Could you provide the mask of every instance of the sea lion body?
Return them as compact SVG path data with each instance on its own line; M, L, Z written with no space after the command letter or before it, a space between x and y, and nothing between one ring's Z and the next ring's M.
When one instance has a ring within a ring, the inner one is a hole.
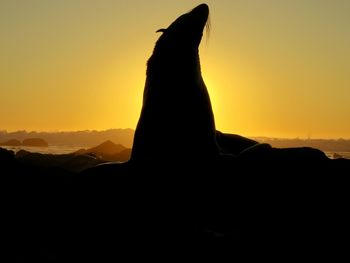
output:
M216 142L214 117L208 92L202 77L198 49L209 14L209 9L207 5L203 4L198 6L188 13L181 16L177 19L166 29L158 30L163 32L156 44L152 55L147 64L147 76L144 90L142 110L135 133L131 157L132 161L138 160L147 161L158 159L177 159L210 158L219 154L219 150Z

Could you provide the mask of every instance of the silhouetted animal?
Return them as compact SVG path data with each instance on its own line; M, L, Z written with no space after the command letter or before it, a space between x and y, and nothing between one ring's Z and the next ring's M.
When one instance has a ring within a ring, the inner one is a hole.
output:
M181 16L177 19L166 29L161 29L156 32L163 32L156 44L152 55L147 64L147 77L144 90L142 110L135 133L131 160L143 160L166 159L172 157L183 159L201 157L207 158L217 155L219 152L215 136L215 123L209 95L201 74L198 48L202 38L203 30L207 23L210 8L205 4L201 4L188 13Z
M320 259L340 257L348 257L349 216L347 211L349 195L349 179L350 161L344 159L330 160L320 151L310 148L298 148L278 149L238 136L216 132L216 140L223 152L238 156L235 158L220 158L215 162L193 162L193 158L217 155L219 151L215 141L215 127L208 95L200 74L198 48L202 32L208 16L207 5L200 5L189 13L182 16L169 27L158 41L148 67L144 104L135 140L133 156L134 160L152 161L102 165L86 170L78 175L63 171L51 160L51 167L43 167L52 157L23 152L16 155L12 152L0 148L0 174L5 191L2 209L4 230L2 235L9 247L5 249L15 262L73 262L92 261L99 262L138 258L165 261L188 258L198 261L253 261L287 257ZM165 158L186 156L185 162L173 161L168 163ZM89 166L90 158L80 159Z

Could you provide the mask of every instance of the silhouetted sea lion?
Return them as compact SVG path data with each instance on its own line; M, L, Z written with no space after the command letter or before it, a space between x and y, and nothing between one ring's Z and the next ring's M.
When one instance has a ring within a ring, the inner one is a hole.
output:
M130 160L147 161L157 159L179 159L208 158L218 155L219 151L216 141L216 132L213 112L208 92L202 77L198 48L202 38L204 28L208 23L209 9L206 4L201 4L188 13L179 17L166 29L161 29L156 32L164 32L157 41L152 55L147 64L147 76L144 90L142 110L135 133L132 152Z

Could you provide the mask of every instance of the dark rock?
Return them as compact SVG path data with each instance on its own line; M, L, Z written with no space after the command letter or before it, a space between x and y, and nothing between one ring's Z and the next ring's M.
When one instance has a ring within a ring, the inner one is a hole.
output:
M18 140L14 139L13 139L0 143L0 146L19 146L23 144Z
M72 172L76 172L78 173L89 168L94 167L99 164L103 163L105 161L98 158L94 157L90 155L80 155L76 156L71 156L71 158L68 158L65 163L61 165L62 168Z
M345 213L349 180L346 175L350 168L350 160L343 159L331 160L325 157L322 152L311 148L279 149L273 148L267 144L258 144L255 149L246 150L246 156L229 159L220 159L198 163L141 163L130 162L122 164L105 164L85 171L80 178L88 197L92 193L103 199L99 204L107 202L108 196L118 193L115 201L120 209L118 214L128 214L122 219L114 219L121 223L115 231L126 240L128 235L137 236L141 240L147 239L147 244L141 243L146 247L160 247L169 253L176 253L170 247L175 246L179 254L189 251L203 256L218 253L226 253L237 260L254 256L251 251L257 251L261 257L276 256L276 249L282 253L291 253L297 257L303 255L314 255L319 249L333 251L335 246L341 246L344 236L350 233L347 222L350 218ZM119 194L128 196L127 200L121 201ZM134 238L130 244L136 246ZM309 247L307 252L301 247ZM137 220L134 218L142 218L141 222ZM175 245L181 243L181 248ZM128 230L126 234L122 228ZM297 242L299 248L294 247Z
M347 248L342 248L345 239L350 233L348 225L349 217L347 212L350 160L342 159L330 160L315 148L276 149L267 144L254 144L236 157L205 160L157 162L145 163L137 162L115 163L95 165L93 156L83 155L79 156L71 155L55 156L25 153L15 159L13 152L0 149L0 160L13 161L12 169L17 168L5 185L11 197L4 211L9 240L13 240L11 246L16 250L15 255L46 261L51 258L56 262L85 260L118 259L127 255L132 258L137 257L133 251L138 250L144 258L164 257L163 253L177 257L187 256L202 259L226 257L239 260L250 258L269 258L281 253L296 257L307 256L322 258L329 254L343 255ZM69 169L77 171L90 162L92 167L79 174L68 173ZM54 166L67 167L66 171Z
M31 154L31 152L21 149L22 150L17 151L15 155L17 159L18 158L21 158L27 155Z
M115 162L125 162L129 160L131 155L131 149L126 149L118 153L111 155L104 155L101 157L103 160Z
M240 135L223 133L219 131L216 131L216 138L217 142L220 147L222 152L231 154L236 155L240 154L242 151L257 144L258 144L258 142L254 140L241 136Z
M41 147L48 147L48 143L44 140L39 138L29 138L24 140L23 139L22 145L24 146Z
M47 168L60 169L71 172L80 172L85 169L93 167L99 164L105 162L100 159L87 155L63 154L58 155L50 154L44 154L27 152L22 150L17 153L16 156L17 160L22 164L28 165L34 167L43 168Z
M0 147L0 164L5 164L11 162L13 162L15 159L15 155L13 151L4 149Z
M125 161L129 160L131 152L131 149L128 149L123 146L119 144L115 144L111 141L107 141L95 147L86 150L84 149L80 149L73 154L78 155L93 155L103 160L108 161Z

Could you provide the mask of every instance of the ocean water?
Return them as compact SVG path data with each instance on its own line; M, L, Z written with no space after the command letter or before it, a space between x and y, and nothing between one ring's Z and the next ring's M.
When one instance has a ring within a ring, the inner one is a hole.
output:
M60 146L39 147L14 146L0 146L3 148L16 152L22 149L27 151L30 152L35 152L45 154L67 154L75 152L83 148L88 149L86 148L91 148L87 146L82 146L62 145L58 145ZM333 152L329 151L324 153L331 159L338 158L340 156L344 158L350 159L350 152Z
M86 149L90 147L84 146L79 146L65 145L61 145L59 146L37 147L17 146L0 146L3 148L17 152L20 150L24 150L29 152L45 154L67 154L72 153L84 148Z

